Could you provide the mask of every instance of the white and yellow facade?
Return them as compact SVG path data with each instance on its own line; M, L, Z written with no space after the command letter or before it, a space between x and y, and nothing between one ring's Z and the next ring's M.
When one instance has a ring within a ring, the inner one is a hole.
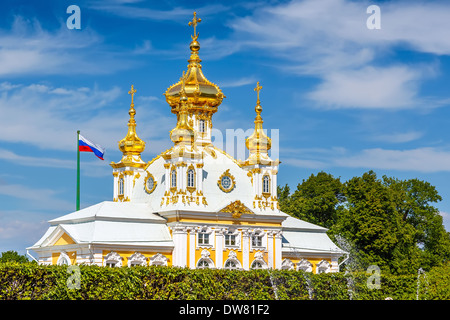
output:
M106 201L50 221L50 227L41 239L31 247L39 256L39 264L94 264L111 267L121 267L137 265L161 265L194 268L223 268L248 270L254 268L293 269L315 272L338 272L338 259L344 252L335 245L326 234L327 229L292 217L280 211L277 199L277 177L280 161L270 159L271 139L263 132L262 108L259 96L262 87L256 83L257 101L255 109L254 132L245 141L250 154L246 160L237 160L211 143L212 117L225 97L219 87L205 78L200 64L198 34L194 32L190 46L191 53L187 70L177 83L169 87L165 93L166 99L177 119L177 124L169 134L174 146L147 162L142 161L141 154L146 146L136 133L134 98L136 91L133 86L130 91L131 99L127 136L118 143L124 157L117 163L112 162L114 190L112 201ZM189 24L195 27L201 21L195 17Z

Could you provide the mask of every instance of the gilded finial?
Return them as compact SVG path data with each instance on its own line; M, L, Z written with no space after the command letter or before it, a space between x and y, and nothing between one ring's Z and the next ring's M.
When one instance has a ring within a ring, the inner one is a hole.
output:
M133 85L131 85L131 90L127 93L131 95L131 104L134 105L134 100L133 102L134 94L138 91L136 90L135 90Z
M129 92L127 93L131 95L131 101L130 108L129 112L130 118L128 122L128 131L126 137L119 141L119 148L123 153L124 156L131 155L139 155L144 151L145 147L145 142L138 137L136 133L136 122L134 118L136 113L134 106L134 95L137 91L132 84Z
M261 88L262 90L262 85L261 87L258 81L257 84L255 88L254 89L257 93L257 101L256 105L255 110L257 114L257 116L260 116L262 109L261 105L260 104L260 98L259 96Z
M191 36L193 40L196 40L198 38L198 34L196 32L196 28L197 24L201 22L202 21L201 18L197 18L196 13L194 10L193 17L192 21L189 21L188 25L191 26L193 26L194 30L194 34L195 35Z

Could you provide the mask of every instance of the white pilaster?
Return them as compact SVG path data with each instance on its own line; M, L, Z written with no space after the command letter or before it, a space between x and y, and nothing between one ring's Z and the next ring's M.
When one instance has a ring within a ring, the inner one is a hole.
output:
M219 228L221 229L216 229L215 232L216 238L215 236L216 252L215 260L216 268L222 269L223 267L223 247L224 243L223 236L225 229L223 228Z
M267 240L268 258L268 268L274 268L274 232L270 231L268 231L267 234Z
M281 269L282 263L282 232L281 230L274 233L275 251L274 255L275 259L275 269Z
M184 226L175 226L172 233L173 235L174 248L173 253L173 266L186 267L187 263L187 228Z
M242 268L245 270L249 270L249 244L250 246L249 237L249 231L248 229L244 229L242 233L243 240L242 243L242 249L243 255Z
M195 239L195 228L193 227L191 227L189 233L189 265L191 269L195 269L196 268L195 255L195 250L196 246Z

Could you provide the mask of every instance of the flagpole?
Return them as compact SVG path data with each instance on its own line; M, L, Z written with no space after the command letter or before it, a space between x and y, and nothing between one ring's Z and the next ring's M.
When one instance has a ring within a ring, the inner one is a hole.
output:
M76 211L80 210L80 161L79 142L79 138L80 130L78 130L77 133L77 181L76 200Z

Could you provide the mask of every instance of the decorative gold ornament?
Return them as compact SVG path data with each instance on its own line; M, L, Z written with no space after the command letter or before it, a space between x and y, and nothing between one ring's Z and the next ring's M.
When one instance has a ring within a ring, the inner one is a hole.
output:
M150 194L154 191L157 185L157 182L153 175L149 172L147 172L147 175L144 179L144 188L147 193Z
M217 182L217 183L219 187L223 192L228 193L232 191L235 187L236 185L234 176L229 173L230 169L227 169L219 178Z
M175 146L181 145L182 146L191 145L194 141L194 137L195 133L193 129L189 124L188 117L187 102L187 98L185 92L185 73L183 70L183 74L180 80L182 84L180 99L179 98L181 107L180 111L178 115L178 119L176 127L170 132L170 139L174 142Z
M227 213L231 213L233 218L239 218L244 214L253 214L254 212L244 205L240 200L235 200L237 201L232 202L227 206L221 210L219 211L222 212Z

